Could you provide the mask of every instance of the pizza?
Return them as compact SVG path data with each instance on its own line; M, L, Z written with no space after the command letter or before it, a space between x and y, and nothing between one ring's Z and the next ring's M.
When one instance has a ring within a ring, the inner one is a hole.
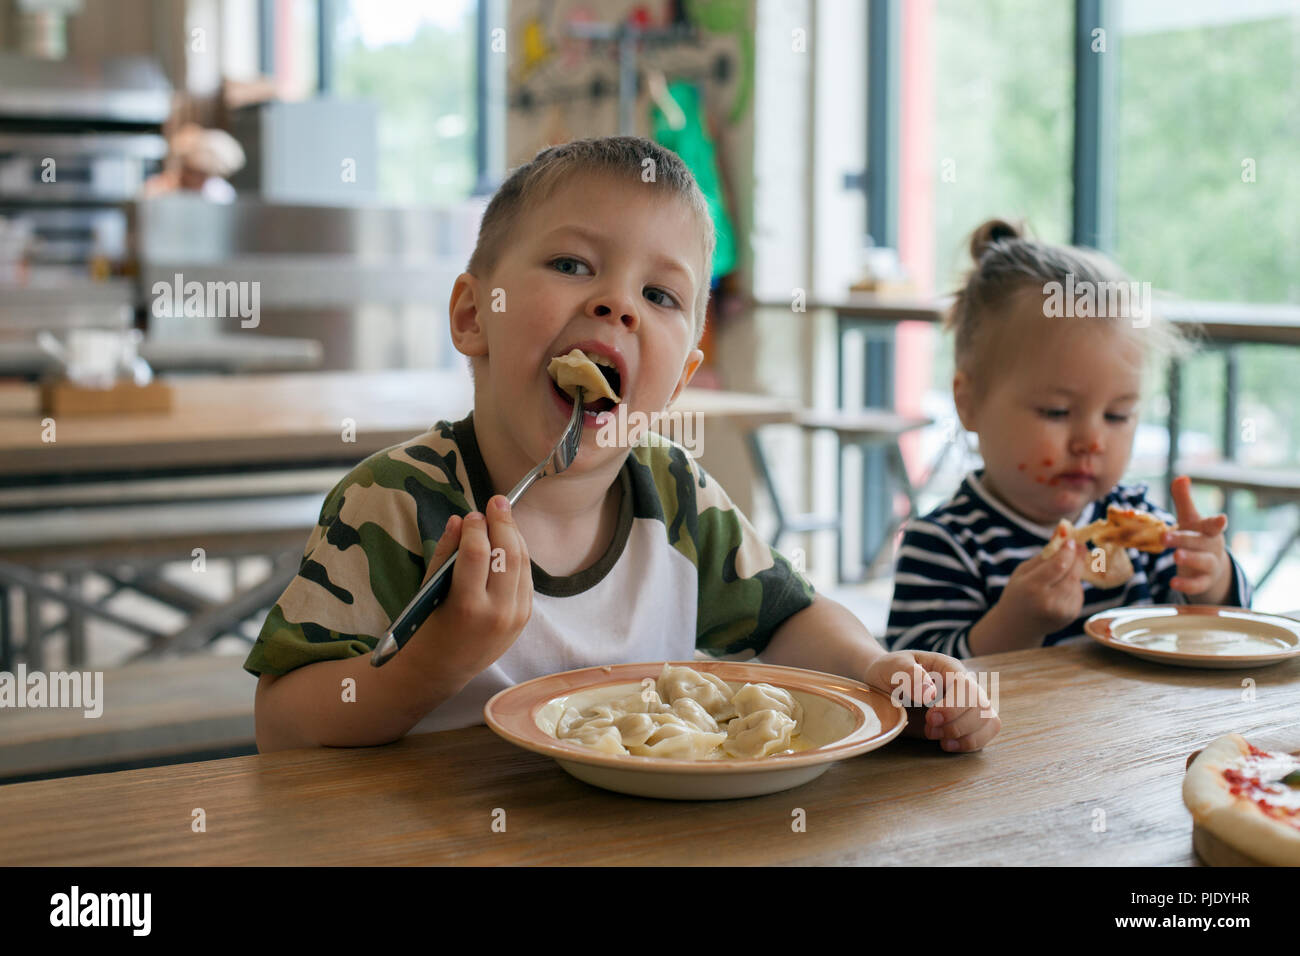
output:
M1084 554L1084 570L1081 576L1083 580L1099 588L1113 588L1130 579L1135 571L1132 562L1124 548L1115 544L1100 544L1104 559L1097 568L1096 555ZM1057 553L1072 536L1079 541L1079 532L1087 529L1076 529L1065 519L1061 519L1051 539L1042 551L1043 556L1049 558ZM1086 539L1079 542L1086 547Z
M1269 865L1300 866L1300 756L1258 749L1235 733L1218 738L1196 755L1188 767L1182 788L1183 798L1196 824L1247 857Z
M1113 504L1108 506L1107 518L1076 529L1074 533L1079 541L1091 540L1100 546L1113 545L1123 548L1132 548L1143 551L1161 553L1167 549L1163 541L1164 533L1177 528L1167 524L1155 515L1133 509L1122 509Z
M1085 557L1085 569L1082 575L1084 581L1102 588L1113 588L1130 579L1135 571L1127 552L1128 548L1158 553L1165 551L1163 535L1174 528L1152 514L1131 509L1122 509L1113 504L1108 506L1107 518L1075 529L1067 519L1061 519L1051 539L1042 552L1044 557L1052 557L1072 537L1086 548L1089 542L1102 550L1104 560L1094 569L1095 557Z

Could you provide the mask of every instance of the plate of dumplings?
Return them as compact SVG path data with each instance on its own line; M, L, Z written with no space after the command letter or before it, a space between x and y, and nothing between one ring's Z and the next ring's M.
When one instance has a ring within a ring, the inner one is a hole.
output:
M752 662L694 660L597 666L544 676L501 691L485 704L485 721L498 735L523 748L555 758L563 770L586 783L622 793L666 799L727 799L773 793L801 785L824 773L835 762L879 748L899 734L906 725L906 712L886 694L853 680L816 671Z

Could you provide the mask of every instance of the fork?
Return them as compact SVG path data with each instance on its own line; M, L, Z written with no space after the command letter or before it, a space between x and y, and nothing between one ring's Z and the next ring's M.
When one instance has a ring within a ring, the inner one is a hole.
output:
M430 579L422 586L375 648L371 658L372 667L382 666L398 652L448 595L452 580L452 569L459 553L458 547ZM580 444L583 425L584 390L578 387L574 402L574 409L565 431L551 453L526 474L506 496L511 507L538 478L563 472L570 466L576 456ZM545 472L549 464L552 471Z

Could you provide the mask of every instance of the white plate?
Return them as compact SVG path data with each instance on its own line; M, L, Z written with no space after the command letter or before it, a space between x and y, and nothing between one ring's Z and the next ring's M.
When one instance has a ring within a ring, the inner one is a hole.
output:
M1102 644L1147 660L1180 666L1221 669L1239 669L1274 664L1300 656L1300 621L1240 608L1197 605L1155 605L1111 609L1092 616L1085 624L1085 632Z
M803 669L747 662L693 660L668 663L716 675L737 689L745 683L764 682L789 690L804 706L803 738L815 746L795 753L748 759L686 760L603 753L576 742L554 738L554 725L566 705L583 707L601 698L623 696L640 690L642 678L657 679L665 662L639 663L593 667L537 678L501 691L487 702L484 712L486 723L498 734L520 747L555 758L562 768L579 779L602 788L640 796L682 800L726 799L772 793L804 784L825 772L834 762L881 747L904 730L907 714L883 692L847 678Z

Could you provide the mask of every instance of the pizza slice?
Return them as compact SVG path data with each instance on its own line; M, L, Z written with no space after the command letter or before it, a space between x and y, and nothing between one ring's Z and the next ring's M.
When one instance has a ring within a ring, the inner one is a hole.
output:
M1108 506L1107 518L1074 530L1075 538L1083 543L1089 540L1100 546L1113 545L1125 549L1130 548L1155 553L1161 553L1168 549L1163 542L1164 533L1177 528L1167 524L1155 515L1133 509L1124 509L1112 504Z
M1095 555L1084 554L1085 568L1080 578L1096 587L1110 589L1124 583L1132 577L1134 570L1131 560L1123 547L1116 544L1098 544L1103 553L1100 563ZM1087 537L1081 537L1081 532L1086 532L1094 526L1092 524L1076 530L1066 519L1061 519L1052 537L1041 553L1046 557L1052 557L1072 536L1086 548Z
M1238 734L1228 734L1213 741L1190 762L1183 783L1182 796L1197 825L1245 856L1268 865L1300 866L1300 756L1257 749Z

